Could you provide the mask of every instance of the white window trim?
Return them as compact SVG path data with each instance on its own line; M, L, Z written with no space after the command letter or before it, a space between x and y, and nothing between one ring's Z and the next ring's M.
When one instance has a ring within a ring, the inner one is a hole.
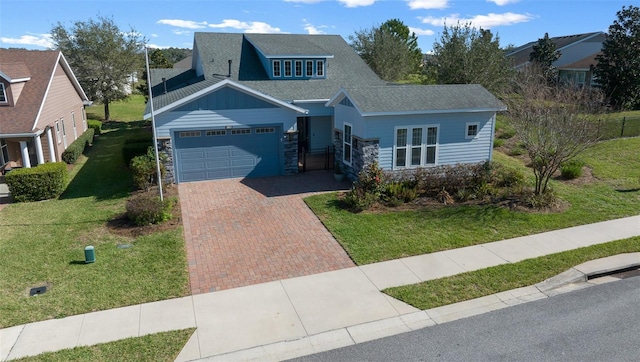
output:
M284 72L284 77L292 77L293 72L292 65L292 61L290 60L286 60L285 59L283 68ZM289 66L289 75L287 75L287 63Z
M343 122L343 155L342 160L345 164L350 165L352 164L353 158L352 160L353 154L353 141L352 143L353 135L353 125L347 122ZM350 152L349 157L349 161L346 160L345 156L346 154L344 150L346 149L345 145L349 145ZM346 127L350 127L350 136L347 143L346 131Z
M76 122L75 113L73 112L71 112L72 122L73 126L74 140L77 139L78 135L77 134Z
M62 142L61 134L60 129L60 125L58 120L56 120L55 122L56 136L58 145L59 144Z
M301 60L295 60L294 65L294 73L296 77L302 77L304 73L303 66L303 64ZM298 74L298 68L300 72ZM299 69L298 67L299 64Z
M392 169L395 170L411 169L421 167L429 167L438 165L439 151L439 141L440 133L438 124L431 124L427 125L421 125L399 126L394 127L393 145L392 152ZM412 144L413 129L422 128L421 157L420 165L411 165L411 150L417 146ZM407 132L407 142L406 146L402 146L405 148L405 166L396 166L397 150L398 149L397 142L398 129L405 129ZM430 128L436 128L436 142L432 145L427 145L428 129ZM434 163L427 163L427 147L435 147L435 156Z
M281 77L282 75L282 65L280 60L274 60L272 63L272 69L273 77ZM276 62L278 65L278 74L276 74Z
M324 65L325 65L323 60L317 60L316 63L316 75L319 77L324 77L325 75L325 69Z
M309 60L305 61L305 76L310 77L314 76L313 75L314 68L313 66L313 62L312 60Z
M0 104L4 104L9 103L8 97L5 85L3 85L5 84L0 82L0 86L4 100L1 100L0 98Z
M465 139L473 139L477 138L480 132L480 126L479 122L467 122L465 126ZM474 135L469 135L469 130L470 126L474 126L475 125L476 127L476 134Z

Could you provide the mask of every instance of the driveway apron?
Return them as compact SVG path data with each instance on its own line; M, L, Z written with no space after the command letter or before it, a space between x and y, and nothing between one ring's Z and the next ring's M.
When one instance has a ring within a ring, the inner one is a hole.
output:
M318 171L299 175L250 179L231 179L178 184L183 219L186 248L192 294L204 293L353 267L354 263L303 201L304 197L319 192L345 189L349 184L336 182L328 172Z

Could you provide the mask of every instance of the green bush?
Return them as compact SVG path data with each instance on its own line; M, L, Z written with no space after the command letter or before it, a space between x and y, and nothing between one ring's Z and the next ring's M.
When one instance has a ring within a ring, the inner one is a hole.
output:
M126 214L129 219L139 226L154 224L159 224L172 218L172 210L177 201L175 198L170 198L163 200L156 194L152 192L145 192L133 196L127 201L126 208Z
M493 142L493 147L496 148L503 146L505 142L505 140L501 138L495 138Z
M68 164L74 164L87 147L92 144L94 135L94 128L88 128L83 134L70 144L62 154L62 160Z
M97 120L88 120L87 123L88 128L90 128L94 130L94 134L97 135L103 134L102 133L102 122Z
M414 200L418 197L417 183L414 181L407 181L400 182L392 182L386 185L384 196L385 201L393 206L398 205L398 202L410 202Z
M362 189L359 189L354 186L347 192L343 201L346 204L347 208L355 212L358 212L366 210L372 206L379 198L375 195L371 193L366 192Z
M134 184L139 189L148 190L153 185L157 183L157 169L154 147L148 147L146 154L134 157L130 162L130 168L132 172ZM160 166L161 175L164 176L165 172L164 165L161 161Z
M584 166L584 161L573 159L562 163L560 167L561 176L566 179L574 179L580 177L582 174L582 170Z
M523 185L525 180L525 175L521 170L509 167L495 165L493 169L492 182L498 187L514 187Z
M141 135L127 139L124 143L122 150L123 159L126 164L130 164L131 160L135 157L143 155L147 153L149 147L153 147L153 139L151 135L143 134L145 135Z
M365 167L359 172L358 179L353 185L350 191L347 192L344 201L346 203L347 207L355 211L362 211L367 209L377 201L379 201L385 189L385 175L383 170L379 167L377 162L373 162L373 163Z
M66 166L64 162L58 162L54 163L46 163L31 168L15 169L5 175L5 180L12 195L14 200L18 202L37 201L56 198L61 195L66 186L68 176Z

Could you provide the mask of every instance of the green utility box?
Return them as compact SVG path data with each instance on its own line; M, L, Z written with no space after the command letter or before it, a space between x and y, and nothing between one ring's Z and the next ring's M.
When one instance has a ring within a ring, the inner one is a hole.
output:
M84 248L85 258L85 263L91 263L95 262L96 258L95 255L95 251L93 246L88 246Z

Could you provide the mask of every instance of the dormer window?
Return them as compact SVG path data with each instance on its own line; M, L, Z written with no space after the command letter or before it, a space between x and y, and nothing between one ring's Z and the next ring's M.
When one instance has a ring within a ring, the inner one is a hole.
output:
M324 61L320 60L319 59L316 63L317 70L316 72L317 76L322 77L324 76Z
M273 76L276 77L280 77L281 75L281 62L278 60L274 61L273 62Z
M0 103L8 103L8 102L6 94L5 87L3 83L0 83Z
M307 60L306 63L306 76L308 77L312 77L313 75L313 61L311 60Z
M287 77L291 77L292 75L292 61L290 60L285 60L284 63L284 76Z
M298 77L302 77L303 73L302 66L302 61L300 60L296 60L295 63L295 76Z

